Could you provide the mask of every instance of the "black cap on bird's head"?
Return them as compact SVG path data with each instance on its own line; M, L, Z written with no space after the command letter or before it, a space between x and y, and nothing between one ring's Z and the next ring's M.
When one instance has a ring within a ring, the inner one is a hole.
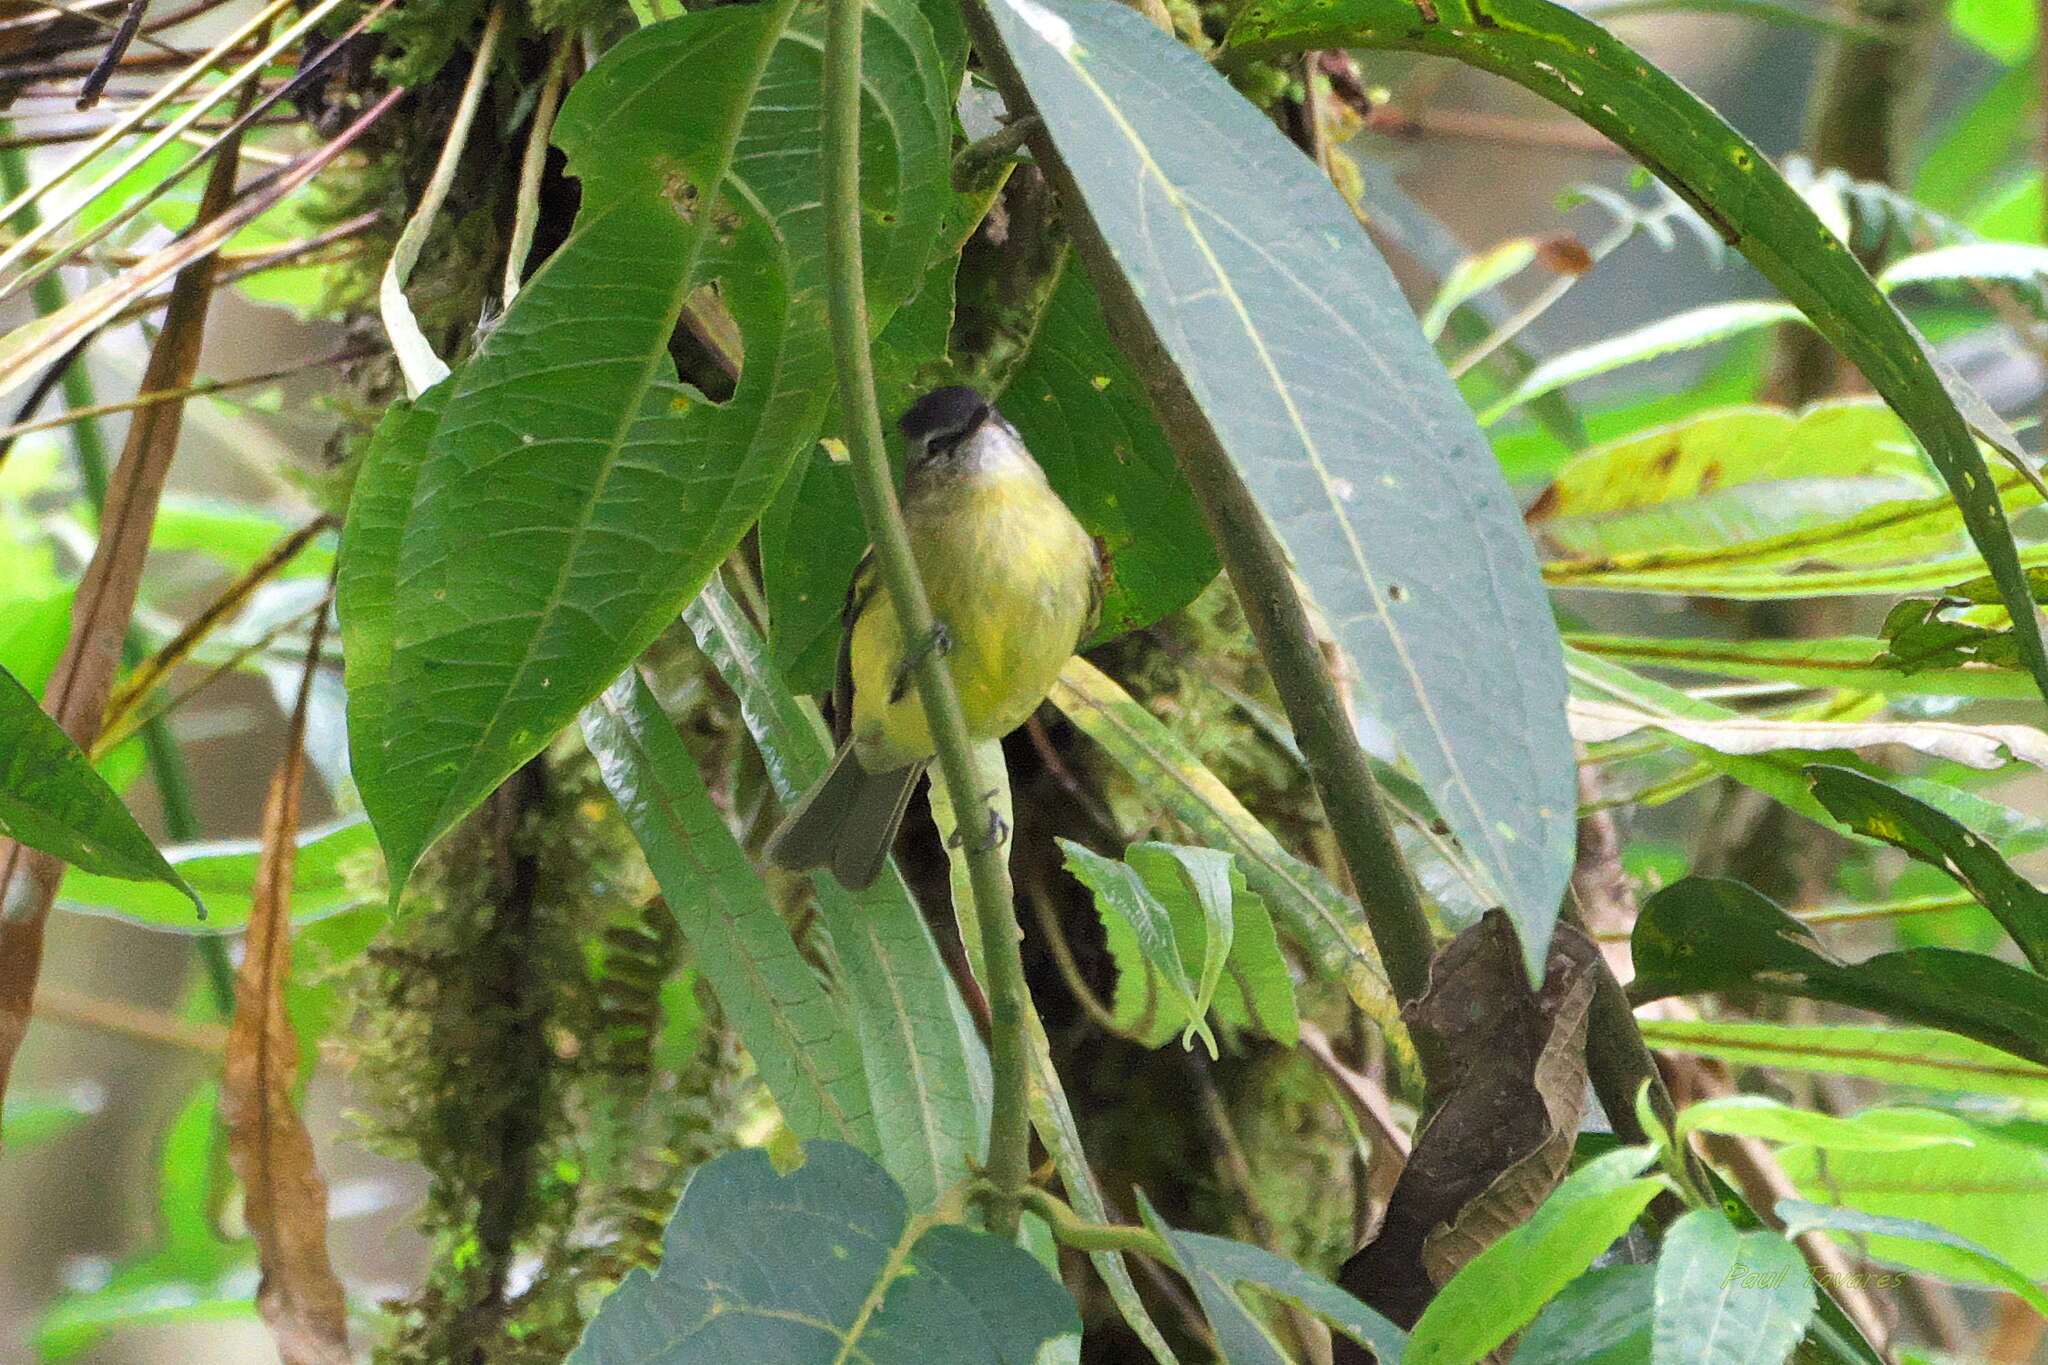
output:
M973 387L956 385L939 388L923 396L899 418L899 427L914 455L937 453L951 448L988 420L994 411L988 399Z

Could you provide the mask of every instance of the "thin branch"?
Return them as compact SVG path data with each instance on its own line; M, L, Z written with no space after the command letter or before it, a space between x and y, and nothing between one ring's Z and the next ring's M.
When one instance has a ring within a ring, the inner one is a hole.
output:
M115 688L108 702L102 723L102 733L93 750L95 756L109 749L135 727L128 724L140 704L193 649L297 555L319 534L332 526L332 519L323 512L286 536L217 595L213 601Z
M227 1029L224 1025L184 1019L166 1012L142 1008L125 1001L93 997L69 988L45 983L39 987L36 998L37 1016L54 1021L84 1026L148 1043L216 1055L226 1049Z
M11 442L21 436L68 426L84 420L145 408L163 402L211 396L274 382L310 371L341 365L379 354L382 348L351 348L313 361L303 362L284 368L230 380L202 380L182 389L141 394L131 399L106 402L68 410L46 418L20 422L0 428L0 443ZM220 253L220 259L227 259L227 253Z
M1123 1028L1110 1010L1085 980L1061 925L1058 912L1042 882L1033 880L1024 896L1032 908L1042 936L1068 991L1091 1021L1106 1032L1135 1041L1142 1041L1136 1034Z
M75 105L81 111L90 110L98 103L107 84L118 69L140 28L151 0L130 0L126 12L114 32L102 57L85 79ZM168 49L181 58L189 60L189 55Z
M86 206L113 187L155 153L252 80L259 80L273 59L327 16L343 0L319 0L280 34L266 41L256 55L198 96L187 109L137 145L83 192L81 199L65 213L53 215L24 234L0 258L0 275L20 262L27 250L73 220ZM82 250L134 216L155 194L132 196L119 211L75 242L68 251ZM9 293L54 268L59 257L52 256L23 272L6 286ZM84 164L85 157L38 183L25 198L37 199ZM166 84L165 90L177 89L203 71L202 63L215 60L211 54ZM262 111L279 92L275 92L252 109L244 111L237 121ZM206 157L204 153L181 166L171 179L179 178ZM0 210L0 221L11 219L21 206L12 204ZM359 23L386 9L393 0L382 0ZM275 0L263 13L267 16L292 0ZM161 106L155 97L142 107L150 113ZM223 142L238 138L239 127L222 135Z
M884 444L875 391L861 253L860 144L862 0L828 0L823 83L827 292L832 344L857 491L883 585L906 641L930 638L934 619L902 517ZM991 1012L992 1119L986 1174L995 1192L988 1211L989 1229L1004 1240L1014 1239L1019 1223L1019 1194L1028 1180L1030 1064L1026 1025L1031 1006L1002 846L975 836L987 825L983 782L949 663L941 650L921 651L915 672L941 772L963 835Z
M260 193L245 196L228 211L197 226L138 266L78 297L56 313L46 315L0 339L0 393L19 385L32 367L51 354L60 352L107 324L158 282L212 256L237 230L312 179L407 94L402 86L386 93L331 142L307 156Z

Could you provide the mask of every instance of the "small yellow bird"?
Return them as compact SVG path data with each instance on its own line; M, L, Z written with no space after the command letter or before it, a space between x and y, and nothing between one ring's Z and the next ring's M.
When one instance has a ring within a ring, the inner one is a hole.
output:
M869 555L857 570L844 612L834 719L841 745L829 770L802 798L767 845L771 862L796 870L825 866L849 889L863 889L878 877L918 778L936 751L911 673L924 649L947 651L972 740L1003 737L1028 719L1097 619L1102 568L1095 543L1058 496L1016 432L980 392L957 385L926 394L899 419L908 449L902 512L938 628L933 641L909 643Z

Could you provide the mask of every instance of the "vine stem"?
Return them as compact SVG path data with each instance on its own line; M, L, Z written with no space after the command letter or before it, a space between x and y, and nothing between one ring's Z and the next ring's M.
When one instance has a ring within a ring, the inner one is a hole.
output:
M906 640L929 638L934 620L904 524L885 447L875 391L864 286L859 188L862 0L828 0L823 75L827 292L831 339L855 487L881 579ZM1019 1196L1028 1179L1030 1070L1025 1024L1031 1008L1023 967L1017 924L1001 844L978 845L973 833L987 825L985 791L948 661L939 650L923 651L914 672L936 747L937 765L959 814L980 935L991 1017L992 1118L985 1174L992 1191L986 1206L990 1230L1014 1240L1019 1222Z

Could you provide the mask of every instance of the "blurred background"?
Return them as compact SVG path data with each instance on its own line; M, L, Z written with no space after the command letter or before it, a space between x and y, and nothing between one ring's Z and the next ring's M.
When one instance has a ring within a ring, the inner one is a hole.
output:
M71 887L51 925L41 998L8 1101L49 1129L0 1159L0 1362L70 1359L100 1365L274 1360L274 1347L244 1305L225 1302L254 1282L253 1262L178 1239L159 1214L167 1204L211 1198L206 1164L224 1159L208 1125L203 1092L221 1051L220 970L238 955L238 941L157 931L91 912L92 889ZM177 547L157 550L146 581L145 618L174 624L220 589L240 544L264 545L314 516L343 434L360 434L365 416L344 360L359 335L334 322L308 320L321 289L318 266L265 276L263 290L222 292L208 324L201 376L225 380L290 373L189 404L167 513ZM1502 81L1435 60L1364 53L1356 69L1372 111L1345 147L1366 175L1364 200L1413 296L1426 303L1442 253L1477 252L1511 236L1561 234L1595 245L1615 221L1602 204L1565 201L1588 184L1652 203L1626 157L1555 108ZM1831 42L1823 26L1763 21L1739 4L1719 14L1620 2L1606 6L1613 29L1713 104L1775 159L1812 151L1817 133L1808 100ZM236 670L169 716L201 825L181 828L135 753L128 761L130 805L165 844L253 841L297 672L284 650L275 669ZM333 1248L344 1279L373 1296L415 1288L426 1247L411 1225L423 1183L411 1165L375 1154L354 1138L363 1097L333 1060L319 1067L307 1104L334 1196ZM32 688L51 609L91 543L77 502L43 475L68 459L62 432L22 436L0 470L0 583L14 594L0 610L0 655ZM1682 230L1668 244L1640 231L1583 276L1522 338L1533 355L1553 354L1710 300L1771 296L1751 270ZM1924 27L1926 78L1914 86L1900 183L1911 185L1930 147L2012 80L2007 63L2025 58L1955 33L1944 20ZM330 532L293 571L243 608L233 639L300 639L333 550ZM330 672L313 706L307 828L351 813L338 755L339 688ZM2041 392L2039 368L2024 347L1991 345L1973 331L1951 353L2003 411L2026 410ZM1579 393L1651 398L1692 385L1729 360L1730 349L1707 347L1591 380ZM80 124L65 83L31 86L5 115L11 135L30 142ZM130 325L92 349L91 380L103 396L135 392L149 337ZM2012 213L2010 175L2038 189L2024 144L1990 155L1963 211ZM373 911L326 919L299 949L317 996L322 960L375 928ZM339 850L321 891L343 907L375 887L362 842ZM1511 422L1498 429L1504 458L1532 493L1551 459ZM186 48L235 23L245 6L230 3L176 33ZM1560 276L1536 269L1503 287L1503 307L1529 302ZM2029 0L1977 0L2001 33ZM169 239L162 224L113 239L129 250ZM1929 9L1926 0L1863 6L1889 20ZM55 144L24 149L31 173L67 151ZM101 419L107 449L118 451L126 414ZM1814 3L1786 7L1821 17L1848 11ZM216 1285L216 1298L172 1286L188 1281ZM2041 812L2038 795L2006 793L2007 800ZM76 292L94 278L73 270L66 282Z

